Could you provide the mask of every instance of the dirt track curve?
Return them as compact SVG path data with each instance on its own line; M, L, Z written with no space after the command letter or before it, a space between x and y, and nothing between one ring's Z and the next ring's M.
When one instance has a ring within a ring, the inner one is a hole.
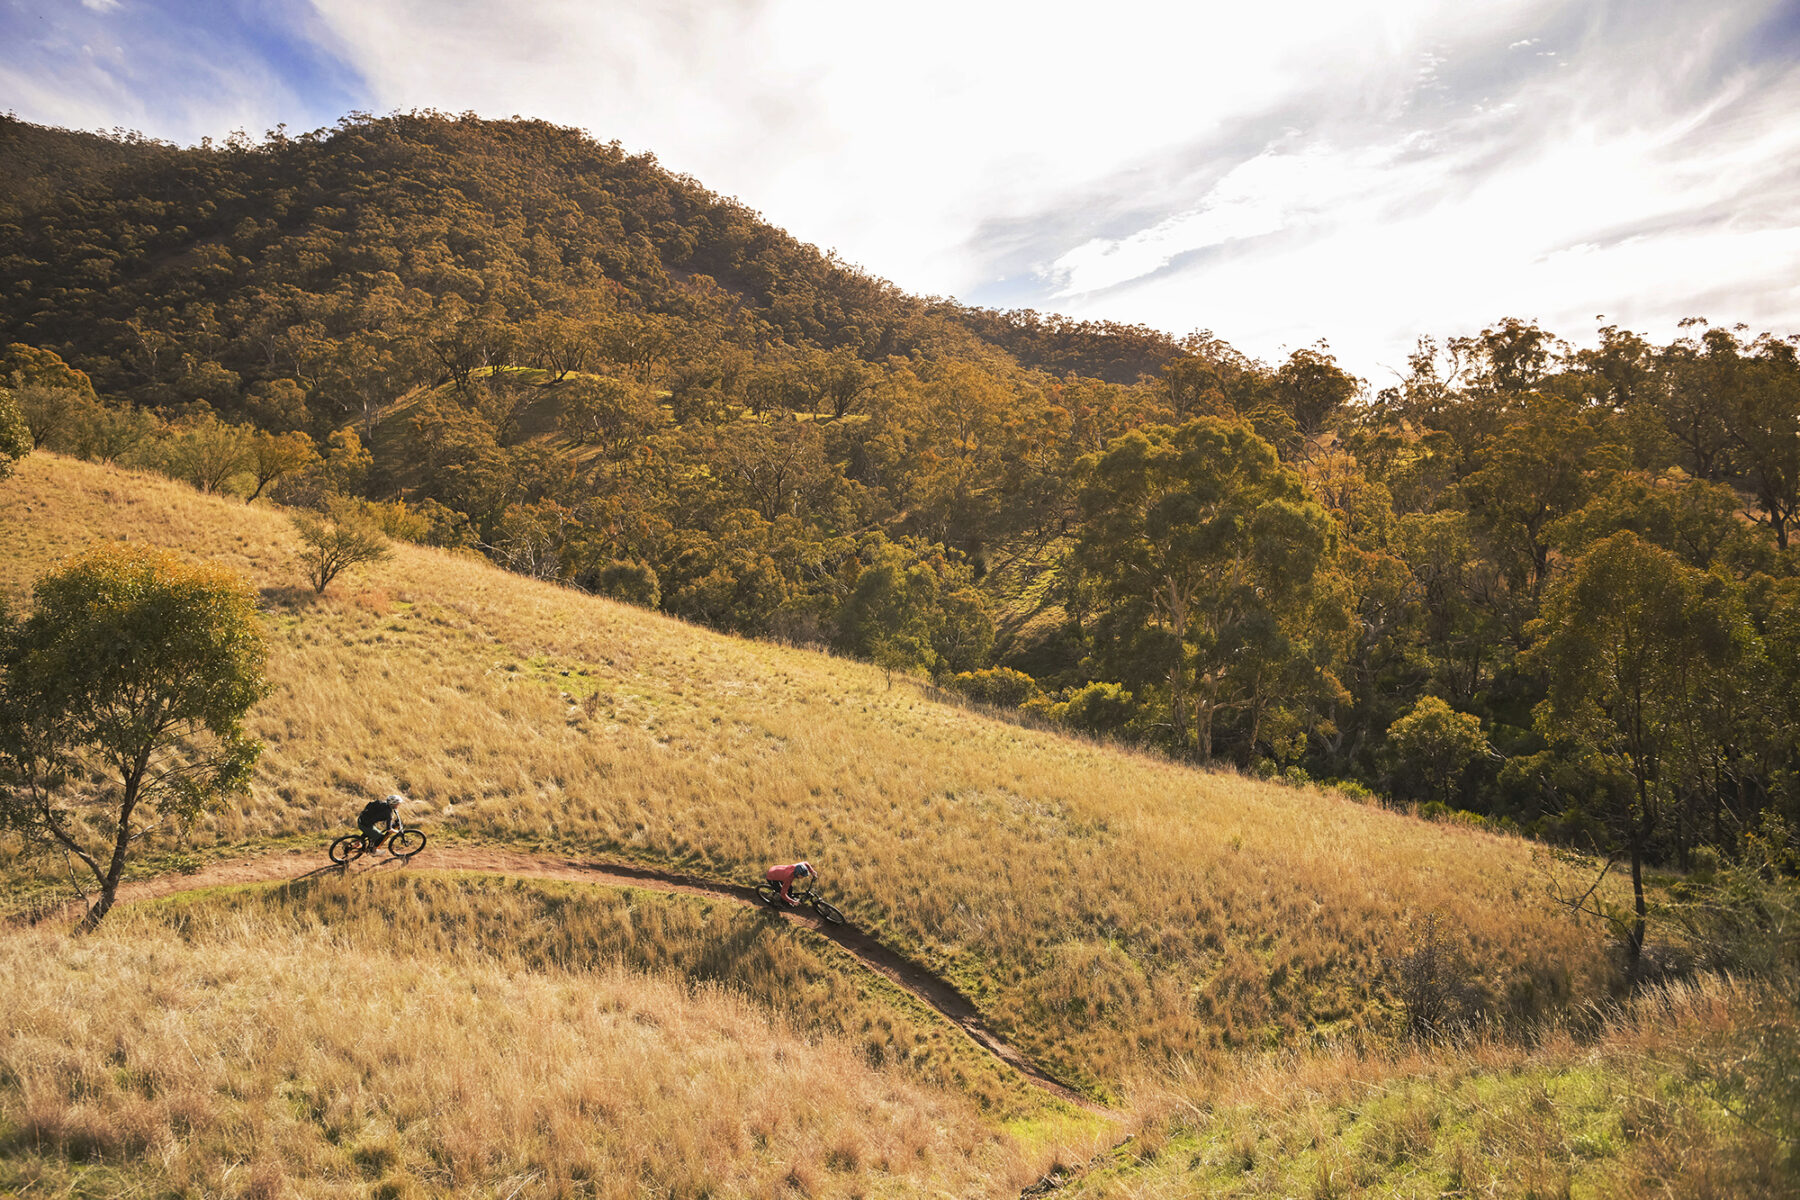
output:
M1088 1111L1103 1114L1108 1112L1038 1068L1031 1060L988 1028L971 1001L944 979L850 925L835 926L800 910L786 910L784 915L830 938L868 967L934 1008L989 1052L1045 1090ZM747 906L764 907L750 887L727 884L674 872L619 863L531 854L494 847L452 845L432 848L416 862L422 868L486 872L520 877L622 886L730 900ZM340 870L316 859L288 853L215 863L192 875L169 875L121 884L118 902L150 898L223 885L293 879ZM357 872L399 870L407 864L389 857L366 865L353 864L349 869Z

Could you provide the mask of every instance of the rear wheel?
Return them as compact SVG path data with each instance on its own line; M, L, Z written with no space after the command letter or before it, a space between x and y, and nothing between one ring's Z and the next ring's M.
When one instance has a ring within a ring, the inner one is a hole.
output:
M365 850L364 838L360 835L346 835L335 840L331 845L328 852L331 862L342 865L354 858L361 856Z
M392 837L388 843L389 852L396 858L409 859L418 853L425 847L427 839L424 833L416 829L405 829Z
M812 906L819 916L829 923L841 925L845 923L845 919L841 911L825 900L818 898L813 898L811 902Z
M779 907L779 891L774 885L765 882L755 885L754 892L760 901L770 906Z

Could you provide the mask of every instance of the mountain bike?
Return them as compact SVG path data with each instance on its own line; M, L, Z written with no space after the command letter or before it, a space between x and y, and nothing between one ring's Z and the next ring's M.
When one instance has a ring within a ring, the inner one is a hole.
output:
M425 847L427 839L423 832L405 826L397 812L390 821L389 830L371 852L361 832L340 837L330 844L328 854L331 862L342 865L366 853L377 852L385 844L391 856L408 861Z
M824 899L814 886L809 886L804 889L789 888L795 904L790 906L781 902L779 885L766 881L760 881L754 885L755 894L763 903L779 910L807 904L828 923L840 925L845 924L845 918L841 911Z

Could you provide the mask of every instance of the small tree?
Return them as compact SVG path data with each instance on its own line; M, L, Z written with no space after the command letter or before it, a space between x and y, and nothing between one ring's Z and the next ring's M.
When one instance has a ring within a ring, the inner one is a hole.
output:
M196 815L246 785L262 746L242 732L242 716L268 689L263 677L265 651L254 601L237 577L219 568L186 564L169 552L108 543L92 550L36 582L33 612L15 627L0 619L0 825L20 833L30 848L61 848L87 866L100 888L81 926L91 931L112 907L130 848L147 833L164 826L186 827Z
M255 464L252 431L246 427L229 424L208 413L202 413L184 421L175 428L175 434L166 451L166 471L172 476L185 480L201 491L209 494L222 490L233 477L250 472Z
M1734 679L1754 664L1749 626L1734 595L1709 586L1710 577L1627 531L1598 542L1548 590L1540 632L1526 662L1546 672L1547 696L1534 710L1537 727L1547 740L1562 743L1595 762L1595 776L1615 782L1596 791L1605 804L1597 816L1606 833L1604 853L1629 857L1634 913L1624 935L1628 972L1637 976L1649 909L1642 875L1680 777L1702 772L1708 752L1707 729L1718 724L1717 700L1738 685Z
M1477 716L1457 712L1438 696L1424 696L1389 728L1389 743L1396 761L1396 772L1403 781L1415 786L1425 799L1449 803L1469 764L1488 750Z
M390 555L390 543L370 519L349 502L338 502L328 519L309 513L296 514L293 519L304 545L301 555L301 564L306 580L321 594L340 573L353 566L383 560Z
M246 498L246 504L255 501L269 485L287 476L303 472L321 465L321 460L311 438L299 431L277 434L258 429L253 432L250 439L251 469L256 481L255 487Z

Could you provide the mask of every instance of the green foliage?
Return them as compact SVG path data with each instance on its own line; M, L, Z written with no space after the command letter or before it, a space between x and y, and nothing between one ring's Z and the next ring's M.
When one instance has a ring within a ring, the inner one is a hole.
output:
M1487 742L1481 730L1479 719L1472 714L1455 712L1441 697L1424 696L1389 729L1389 742L1398 777L1421 799L1442 801L1454 794L1455 787L1470 763L1487 751Z
M320 595L341 572L352 567L385 559L391 552L386 538L366 512L352 502L341 501L333 505L330 515L324 517L304 512L294 514L293 520L303 544L300 562L305 579Z
M1042 693L1032 676L1004 666L955 673L943 681L945 686L978 702L998 707L1017 708Z
M1722 581L1685 566L1673 555L1624 531L1597 544L1552 590L1545 603L1544 636L1532 653L1550 680L1546 698L1537 709L1537 723L1548 740L1570 742L1602 771L1629 781L1629 786L1597 792L1611 801L1598 816L1611 833L1607 848L1630 856L1637 917L1627 942L1630 965L1636 967L1643 941L1646 911L1641 869L1680 780L1705 774L1721 738L1727 738L1739 680L1754 669L1758 651L1740 597Z
M217 568L189 565L167 552L109 543L89 551L37 581L31 614L5 633L0 653L0 817L32 847L58 846L83 861L100 885L100 896L86 920L91 929L111 906L130 848L148 829L164 823L179 827L247 784L261 746L243 734L244 712L266 693L263 637L253 599L235 577Z
M209 412L201 412L179 421L171 431L172 436L162 447L163 468L169 475L186 481L205 494L224 490L233 480L254 470L258 465L255 431L245 426L227 424Z
M593 592L647 608L655 608L660 598L660 585L654 570L645 563L613 561L605 564L580 581Z
M1328 685L1308 653L1306 624L1313 613L1315 577L1328 566L1335 540L1326 512L1306 499L1299 478L1281 465L1272 447L1241 423L1203 417L1176 428L1158 426L1125 435L1083 463L1084 481L1079 496L1083 522L1074 560L1098 602L1094 627L1101 665L1138 691L1154 688L1163 696L1177 745L1209 760L1225 719L1243 721L1245 755L1271 733L1270 716L1298 693Z
M20 411L14 395L10 389L0 387L0 481L11 474L17 461L21 459L33 449L30 432Z
M1072 690L1060 700L1042 706L1041 711L1047 716L1081 732L1104 736L1115 736L1124 732L1139 714L1139 708L1132 693L1118 684L1095 682Z
M971 584L968 568L954 556L924 547L875 543L841 610L836 649L872 660L890 671L924 669L937 676L970 669L984 659L993 641L993 626L981 596Z
M594 445L610 451L616 451L637 442L660 425L663 417L662 410L646 396L642 387L620 379L603 376L578 376L563 382L557 391L561 409L557 418L559 429L569 441L578 445Z
M301 432L273 433L260 429L252 430L249 442L247 470L254 476L255 486L245 499L247 503L255 500L271 485L287 477L318 469L321 459L310 437Z

